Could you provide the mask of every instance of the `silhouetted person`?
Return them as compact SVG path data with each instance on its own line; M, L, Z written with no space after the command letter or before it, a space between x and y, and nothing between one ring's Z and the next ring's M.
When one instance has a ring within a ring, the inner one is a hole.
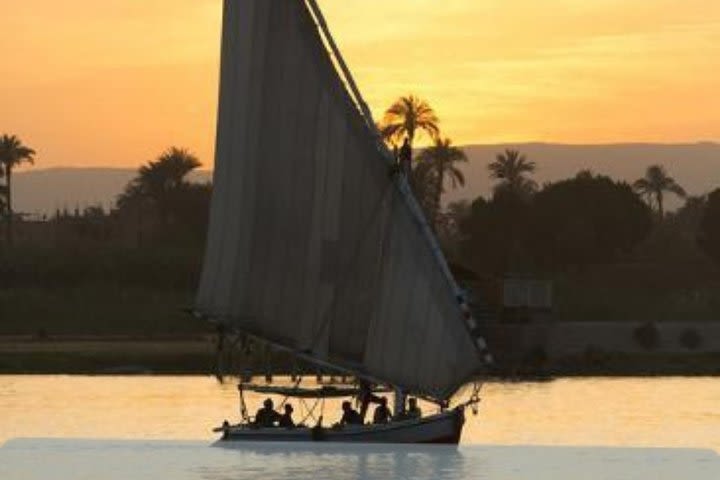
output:
M406 393L400 388L396 387L394 390L394 395L395 399L394 404L394 417L398 418L403 416L405 412L405 405Z
M279 423L278 421L278 426L284 428L294 428L295 426L294 422L292 418L292 414L294 410L290 404L285 404L284 409L284 414L280 418Z
M407 178L410 178L411 170L412 154L412 150L409 142L409 138L407 136L404 140L403 144L399 151L398 157L398 161L400 166L401 171L405 174Z
M420 418L422 415L421 409L417 406L417 399L413 397L408 400L408 407L405 414L407 418Z
M351 407L351 403L348 401L344 401L342 404L343 415L340 421L340 425L362 425L363 421L359 413Z
M360 402L360 410L359 414L363 422L364 420L370 403L380 403L381 397L374 395L372 391L372 386L367 382L363 380L360 380L359 391L358 398Z
M373 424L382 424L387 423L391 420L392 416L390 411L387 405L387 398L382 397L379 404L376 408L374 412L373 419Z
M264 428L273 427L275 423L280 421L281 415L274 410L272 400L268 397L263 403L263 408L259 409L256 414L255 419L255 424L257 427Z
M229 431L231 426L228 420L224 420L221 429L222 427L222 437L224 438L228 438L229 434Z

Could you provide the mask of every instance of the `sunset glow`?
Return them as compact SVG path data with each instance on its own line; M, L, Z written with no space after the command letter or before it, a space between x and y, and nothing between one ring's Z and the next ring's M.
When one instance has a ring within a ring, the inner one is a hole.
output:
M544 3L533 0L320 0L330 26L376 116L399 95L413 92L429 100L441 118L444 132L460 144L526 141L547 141L577 143L635 142L689 142L720 139L720 2L705 0L552 0ZM220 36L221 0L65 0L0 0L4 14L0 71L0 132L14 133L38 151L38 166L136 166L173 144L194 150L208 168L212 166Z

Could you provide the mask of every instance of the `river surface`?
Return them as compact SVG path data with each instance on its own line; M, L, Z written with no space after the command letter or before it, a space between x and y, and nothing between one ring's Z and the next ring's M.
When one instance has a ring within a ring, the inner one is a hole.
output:
M604 378L560 379L547 382L487 383L483 389L479 416L468 415L460 448L323 445L245 445L237 449L211 447L215 437L210 430L224 419L238 420L237 389L233 383L220 384L211 377L75 376L0 376L0 445L0 480L69 479L96 479L151 480L159 479L218 480L251 478L294 479L351 478L528 479L720 479L720 378ZM325 425L339 418L339 403L334 401L324 405ZM254 412L265 396L250 394L248 399L249 409ZM296 404L296 417L305 412L301 405ZM423 403L423 409L429 413L433 407Z

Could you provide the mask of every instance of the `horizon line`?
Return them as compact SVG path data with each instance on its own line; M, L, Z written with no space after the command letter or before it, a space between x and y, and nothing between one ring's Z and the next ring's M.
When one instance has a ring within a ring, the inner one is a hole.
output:
M501 142L495 143L465 143L455 145L459 148L488 147L535 146L578 147L585 147L589 148L598 147L623 147L646 146L677 147L707 146L712 147L720 147L720 141L710 140L698 140L690 142L657 142L635 141L600 143L576 143L544 141ZM36 168L32 166L24 166L16 170L15 174L21 174L31 172L39 172L55 170L87 170L92 169L115 170L122 170L135 169L147 162L143 162L133 165L117 166L104 164L92 165L59 165ZM196 171L206 171L210 172L214 168L200 166ZM417 147L416 150L422 149L426 147Z

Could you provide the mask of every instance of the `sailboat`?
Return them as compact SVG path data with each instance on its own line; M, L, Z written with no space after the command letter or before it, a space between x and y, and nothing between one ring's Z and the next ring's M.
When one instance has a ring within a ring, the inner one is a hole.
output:
M380 425L330 426L316 425L291 429L256 428L249 417L237 425L225 424L217 430L227 440L392 442L397 443L458 443L467 405L478 401L477 389L469 401L453 406L450 401L461 386L477 380L491 357L478 326L403 173L395 167L395 159L382 140L370 112L315 0L224 0L219 101L214 182L206 251L194 313L228 331L238 332L325 369L352 376L367 384L389 388L438 404L438 413L420 418L409 418Z

